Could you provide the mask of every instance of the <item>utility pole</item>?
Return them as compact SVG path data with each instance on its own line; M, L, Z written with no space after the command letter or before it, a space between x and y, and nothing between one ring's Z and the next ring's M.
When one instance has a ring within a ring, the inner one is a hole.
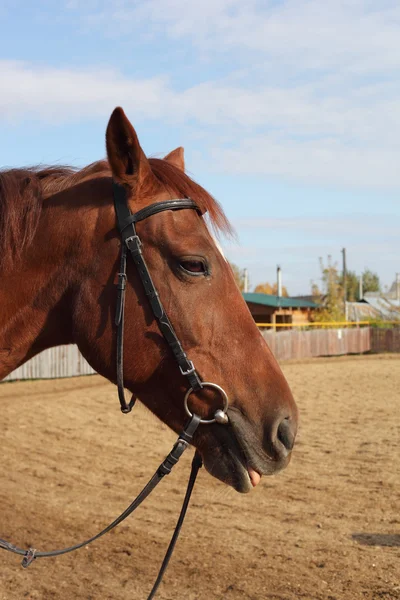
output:
M344 307L345 319L347 322L347 302L346 304L347 296L347 279L346 258L346 248L342 248L343 260L343 281Z
M400 273L396 273L396 297L398 302L400 302Z
M282 275L281 268L278 264L277 267L277 303L278 311L281 307L282 287Z
M363 300L363 279L361 274L359 277L359 301Z
M244 293L248 293L248 270L246 267L243 272L244 282Z
M278 264L277 267L277 294L278 298L282 297L282 273L281 268Z

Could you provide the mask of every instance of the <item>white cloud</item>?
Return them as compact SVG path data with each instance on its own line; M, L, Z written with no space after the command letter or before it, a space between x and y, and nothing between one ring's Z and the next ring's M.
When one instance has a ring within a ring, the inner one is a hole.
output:
M325 262L328 254L333 255L333 260L341 267L341 247L347 247L348 268L359 274L367 267L379 273L383 285L390 285L399 265L400 245L398 218L394 215L338 214L330 217L328 213L325 218L313 217L290 216L277 218L244 218L234 219L233 223L240 235L241 244L226 243L223 245L226 256L242 268L248 267L252 286L266 281L273 282L276 277L276 264L280 264L283 270L285 284L291 294L303 294L310 293L310 280L318 281L321 276L318 257L323 257Z
M129 107L134 116L151 116L155 118L160 117L160 97L166 92L165 79L161 77L139 80L129 80L113 70L89 69L61 69L45 67L17 61L0 61L0 78L2 82L2 92L0 96L0 111L3 119L37 119L44 122L63 121L75 121L86 118L106 117L119 102L124 103L124 98L128 100Z
M379 4L368 0L351 0L347 2L339 0L280 0L205 0L188 4L186 0L148 0L141 2L130 0L121 0L111 3L101 0L88 4L86 10L79 5L80 16L94 27L106 29L116 36L132 34L155 38L160 35L179 40L184 39L206 51L228 52L238 49L260 53L260 61L266 59L279 61L278 70L285 65L292 65L296 71L303 69L323 69L339 67L353 73L380 72L400 66L399 41L400 6L396 0L382 0Z
M337 214L331 215L327 214L323 217L306 217L302 216L259 218L252 217L248 218L237 218L232 221L235 228L242 233L249 232L253 237L259 231L268 233L272 231L281 233L286 231L295 232L300 235L304 234L308 237L319 237L346 236L351 235L352 239L363 238L367 235L378 237L382 237L387 240L393 237L396 241L400 252L399 228L396 215Z
M21 121L21 115L44 122L69 122L93 118L106 120L114 106L121 104L134 122L145 119L188 125L202 133L197 142L209 167L228 173L258 174L280 178L350 186L400 187L400 84L398 76L400 65L400 6L397 0L382 0L379 4L368 0L281 0L205 0L188 4L186 0L117 0L112 3L101 0L92 0L84 4L69 0L66 8L86 26L124 41L124 52L131 46L146 51L148 41L167 52L173 47L192 50L191 62L194 66L206 57L211 75L217 67L222 76L197 83L194 68L191 81L183 78L176 85L173 78L174 62L169 75L154 72L147 78L133 78L114 70L87 67L82 69L59 69L19 62L0 61L2 92L0 99L1 118Z
M217 147L212 150L214 168L227 173L256 174L280 177L286 180L299 180L321 184L326 183L339 186L353 186L385 188L398 188L400 184L400 145L387 147L380 141L362 144L360 140L352 146L346 139L290 140L267 135L249 138L239 142L234 149L221 149Z

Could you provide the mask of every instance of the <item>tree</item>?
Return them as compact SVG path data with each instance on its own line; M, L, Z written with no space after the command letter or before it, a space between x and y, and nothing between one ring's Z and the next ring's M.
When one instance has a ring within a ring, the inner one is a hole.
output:
M360 301L359 288L359 278L354 271L347 271L346 278L346 300L350 302ZM370 292L380 292L381 290L379 276L367 268L365 268L362 274L363 293ZM341 274L339 280L343 289L343 274Z
M380 281L378 275L367 268L365 268L362 275L363 285L363 293L370 292L381 292L381 286Z
M339 273L336 262L334 265L330 255L325 266L321 257L319 260L322 274L322 292L316 284L312 283L312 290L314 301L322 307L315 315L315 321L339 321L344 320L344 284L343 273ZM359 279L354 271L347 271L346 276L346 302L352 302L359 300ZM363 292L381 292L380 281L378 275L366 267L362 274L363 288Z
M254 293L260 293L264 294L271 295L273 294L272 287L269 283L266 283L262 284L258 284L254 289Z
M346 300L349 302L354 302L359 300L359 279L357 275L354 271L347 271L346 276ZM343 273L339 276L339 281L342 288L344 287Z
M325 266L322 258L320 258L321 276L323 287L322 292L316 284L312 284L312 291L315 301L323 307L315 314L315 320L320 322L327 321L339 321L344 320L344 315L343 288L340 281L341 276L338 271L337 264L332 264L332 257L329 255L327 259L327 263Z
M278 288L277 283L275 283L271 286L267 281L266 283L257 285L254 290L255 293L261 293L270 295L274 295L276 296L278 292ZM286 287L282 285L282 296L284 297L288 297L288 292Z
M229 262L231 269L232 269L235 280L241 292L245 291L244 290L245 284L245 278L244 269L240 269L236 264Z

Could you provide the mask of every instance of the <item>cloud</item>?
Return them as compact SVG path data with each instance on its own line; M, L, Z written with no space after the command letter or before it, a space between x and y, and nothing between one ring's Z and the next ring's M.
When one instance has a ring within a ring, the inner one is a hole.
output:
M147 0L141 3L130 0L121 0L111 3L100 0L89 2L84 9L78 2L69 3L71 9L79 9L80 18L93 27L114 31L115 36L138 34L140 39L149 38L153 40L160 36L179 41L183 40L197 46L215 56L215 52L249 51L259 54L260 63L265 58L279 62L277 69L290 65L297 71L305 68L325 71L339 67L353 73L381 72L400 66L400 55L398 51L400 8L397 0L382 0L379 4L366 0L352 0L345 2L334 0L274 0L204 0L200 3L192 3L189 11L187 0Z
M242 233L247 232L254 236L259 232L294 232L298 234L305 234L309 237L346 236L350 234L353 240L359 238L365 240L365 236L382 237L387 240L393 237L400 247L399 236L399 228L396 215L337 214L333 215L326 214L325 218L319 217L304 217L300 216L260 218L237 218L232 221L235 228Z
M290 180L332 185L342 187L369 187L394 189L400 187L400 147L387 146L381 141L376 143L364 144L360 142L350 145L346 139L335 139L329 138L314 140L297 140L265 135L242 140L232 149L214 147L211 152L213 167L220 172L252 175L256 174Z
M124 103L124 99L129 99L129 107L134 114L142 118L150 115L154 118L160 117L160 98L166 90L165 78L160 77L138 80L129 80L114 70L104 70L96 68L78 69L68 69L45 67L24 62L0 60L0 76L3 88L0 97L0 109L2 120L29 119L36 119L46 123L62 121L76 122L82 119L108 116L118 102Z
M234 218L233 223L240 235L241 244L224 243L223 246L227 259L249 269L252 285L266 281L275 282L277 263L282 266L285 282L291 294L310 293L310 280L318 281L321 276L318 257L323 257L325 262L328 254L333 255L333 260L341 267L341 248L346 246L347 252L348 268L359 274L367 267L377 272L381 278L382 284L390 284L398 267L398 258L400 254L400 241L398 233L398 218L394 215L336 214L331 216L327 214L326 218L314 217L291 216L276 218Z
M86 3L68 0L67 13L97 35L115 36L115 44L123 43L124 54L130 47L134 51L181 52L180 64L174 53L167 73L152 71L151 76L138 78L114 69L103 69L89 65L81 69L54 68L21 62L0 61L2 92L0 99L1 120L36 119L43 123L76 122L86 119L106 119L117 104L121 104L134 122L146 120L164 124L178 124L201 133L195 143L208 169L231 174L259 175L281 179L343 186L400 188L400 83L398 77L400 65L400 6L396 0L383 0L379 4L366 0L337 1L299 0L208 0L188 6L186 0L149 0L145 2L92 0ZM208 80L198 74L198 66L207 64Z

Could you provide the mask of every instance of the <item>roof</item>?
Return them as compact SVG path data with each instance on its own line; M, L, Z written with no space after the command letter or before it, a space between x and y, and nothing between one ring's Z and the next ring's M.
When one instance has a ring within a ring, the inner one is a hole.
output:
M381 318L388 320L395 320L400 319L400 303L396 300L389 300L384 297L374 297L367 295L363 298L369 305L373 307Z
M347 313L347 317L349 321L355 321L353 322L361 321L369 319L380 318L381 316L380 312L375 309L374 307L364 300L357 302L346 302Z
M314 302L308 300L304 300L296 298L284 297L279 297L275 295L271 295L260 293L243 293L243 296L246 302L250 302L256 304L278 308L318 308L318 305Z

